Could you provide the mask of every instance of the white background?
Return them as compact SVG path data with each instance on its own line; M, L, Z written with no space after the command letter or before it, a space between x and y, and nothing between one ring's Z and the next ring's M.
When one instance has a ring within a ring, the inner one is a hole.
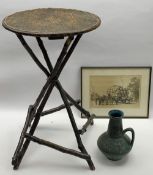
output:
M14 34L5 30L1 25L0 28L0 151L0 174L4 175L21 174L77 174L119 174L133 174L138 175L151 174L153 171L152 161L153 163L153 140L152 95L150 106L150 119L128 119L124 120L124 128L131 126L136 130L136 140L132 151L126 158L118 162L112 162L106 159L100 152L97 147L96 143L98 136L107 129L108 119L95 120L95 124L82 138L84 143L96 166L96 171L90 171L85 161L33 143L31 143L18 171L13 171L11 165L11 158L13 154L19 138L19 134L23 126L28 106L33 103L45 81L45 77L37 67L21 45ZM60 0L26 0L0 1L0 22L6 16L17 11L36 8L51 7L73 8L92 12L98 15L102 20L101 26L95 31L85 34L78 45L71 58L60 77L63 86L73 97L78 98L80 95L80 66L152 66L153 62L153 0L110 0ZM41 120L36 134L41 138L45 138L68 147L77 148L75 139L67 116L65 110L53 115L47 117ZM52 41L44 40L46 46L53 62L55 62L64 41ZM56 90L47 106L55 106L61 102ZM27 37L27 40L34 50L37 55L41 56L34 38ZM80 114L75 109L75 116L78 126L81 127L85 120L80 119Z

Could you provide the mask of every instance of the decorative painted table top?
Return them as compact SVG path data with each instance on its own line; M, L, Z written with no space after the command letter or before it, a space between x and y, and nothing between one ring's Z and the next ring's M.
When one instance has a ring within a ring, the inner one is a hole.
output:
M11 15L6 17L3 21L3 25L6 29L18 34L33 36L47 37L51 36L52 37L62 37L76 34L80 34L85 33L91 31L95 29L100 25L101 21L99 17L93 14L88 12L71 9L55 8L43 8L41 9L27 10L25 11L17 12Z

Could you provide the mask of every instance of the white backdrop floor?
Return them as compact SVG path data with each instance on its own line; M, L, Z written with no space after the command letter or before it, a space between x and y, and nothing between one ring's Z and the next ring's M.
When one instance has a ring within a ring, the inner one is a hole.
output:
M87 164L85 160L68 155L62 153L44 146L39 145L35 143L31 143L24 157L18 170L14 171L11 165L11 158L13 154L17 144L21 130L23 126L26 114L26 111L11 111L7 112L1 111L0 114L0 120L1 118L0 127L0 175L18 175L41 174L45 175L54 174L54 175L58 174L75 174L79 175L83 174L85 175L89 174L98 175L105 174L109 175L114 174L121 175L125 174L135 175L140 174L138 175L151 174L153 171L153 126L153 118L145 119L124 119L123 124L123 128L129 127L133 127L136 133L136 137L133 149L132 150L127 157L120 161L114 162L107 160L103 154L98 150L97 143L98 136L102 133L107 129L108 119L95 119L95 123L93 127L89 127L88 131L82 136L83 142L87 150L91 156L94 162L96 169L95 171L90 171ZM49 140L67 147L77 149L77 145L69 120L65 111L61 111L53 115L50 115L43 118L41 120L35 135L39 137L44 139ZM80 118L79 114L75 111L76 122L77 120L78 127L81 127L86 120Z

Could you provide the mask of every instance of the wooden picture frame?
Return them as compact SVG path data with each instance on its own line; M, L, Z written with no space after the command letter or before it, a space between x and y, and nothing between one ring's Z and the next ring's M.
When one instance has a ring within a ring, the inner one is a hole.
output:
M151 77L152 67L81 67L81 104L83 108L84 108L92 114L93 112L97 118L107 118L109 110L116 109L122 110L124 113L124 117L129 118L149 118L149 105L150 97ZM80 115L84 118L84 114Z

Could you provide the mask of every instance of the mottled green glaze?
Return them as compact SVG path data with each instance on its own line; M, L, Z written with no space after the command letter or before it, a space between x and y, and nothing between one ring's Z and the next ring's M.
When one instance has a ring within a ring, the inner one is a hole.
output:
M110 120L109 121L108 130L104 133L98 138L97 144L99 148L105 155L108 159L115 161L122 159L127 153L129 153L133 146L135 135L134 131L132 128L128 128L124 130L123 129L122 122L123 112L119 110L111 110L109 113ZM130 131L132 134L132 139L129 138L127 134L124 134L128 131Z

